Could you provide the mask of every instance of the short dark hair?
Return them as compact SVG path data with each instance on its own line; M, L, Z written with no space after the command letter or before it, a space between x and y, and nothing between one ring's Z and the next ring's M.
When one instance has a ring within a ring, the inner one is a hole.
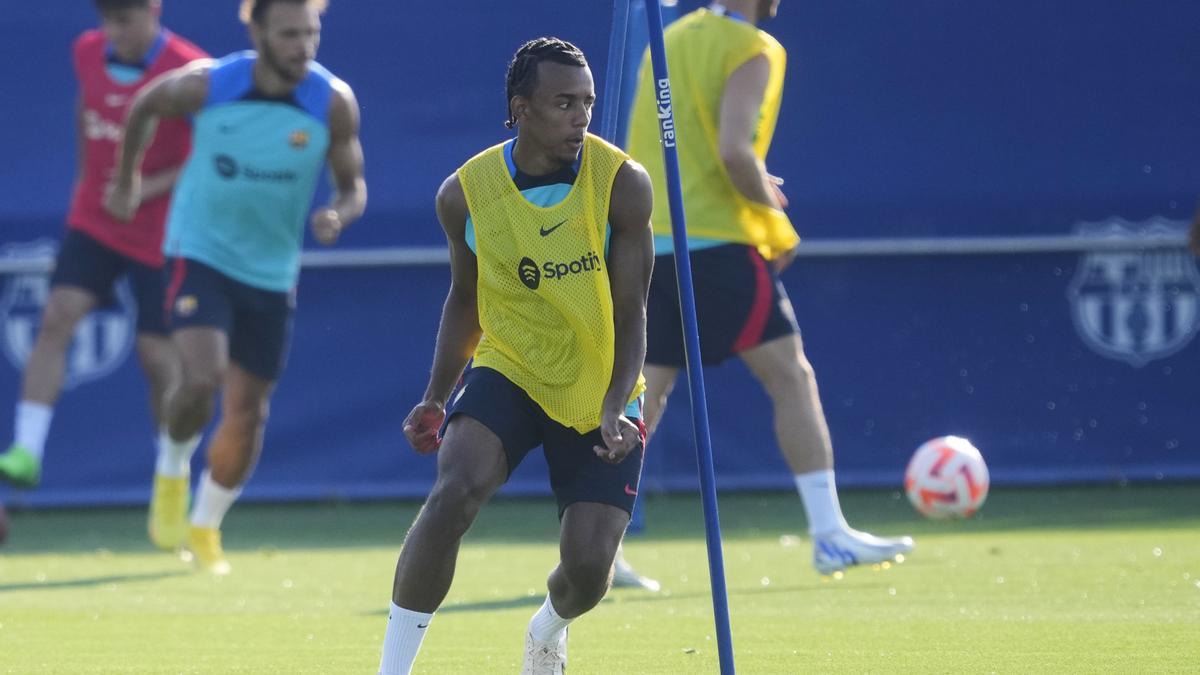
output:
M146 8L150 7L150 0L93 0L94 5L99 12L115 11L127 9Z
M248 25L252 22L261 25L268 9L273 4L284 2L292 4L299 4L312 5L320 13L324 13L328 4L328 0L242 0L239 12L239 16L242 22Z
M508 108L508 115L505 126L511 129L515 126L516 120L511 108L511 101L514 96L519 95L527 97L531 96L537 85L537 70L540 63L547 61L570 66L587 67L588 63L582 51L572 44L562 39L551 37L541 37L526 42L515 53L508 67L506 89Z

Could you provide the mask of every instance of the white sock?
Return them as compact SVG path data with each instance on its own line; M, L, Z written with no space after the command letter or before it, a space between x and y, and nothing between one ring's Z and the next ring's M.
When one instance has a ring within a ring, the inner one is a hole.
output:
M850 529L841 511L837 494L833 469L828 470L820 470L793 476L800 495L807 515L810 534L823 534Z
M190 473L190 462L193 454L200 442L200 433L184 441L175 441L165 428L160 430L157 445L158 449L156 465L156 474L164 477L175 478L189 477Z
M554 608L549 594L542 606L531 618L528 629L534 640L554 643L558 641L562 632L573 620L560 617Z
M39 460L44 456L44 447L53 415L54 410L52 406L41 403L26 401L21 401L16 406L14 443L20 445Z
M427 628L433 617L433 613L423 613L404 609L391 602L379 670L379 675L408 675L418 653Z
M203 472L196 494L195 501L190 521L192 526L219 529L223 518L241 492L241 486L231 489L223 487L212 480L209 470Z

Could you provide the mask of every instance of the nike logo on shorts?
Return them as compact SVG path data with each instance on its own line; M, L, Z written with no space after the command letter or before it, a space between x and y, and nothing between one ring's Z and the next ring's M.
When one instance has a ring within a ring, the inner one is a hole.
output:
M628 484L624 488L625 494L629 496L635 496L639 493Z

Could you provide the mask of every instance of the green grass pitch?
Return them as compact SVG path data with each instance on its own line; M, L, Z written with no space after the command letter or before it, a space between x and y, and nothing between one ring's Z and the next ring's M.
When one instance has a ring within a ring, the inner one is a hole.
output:
M1195 672L1200 668L1200 485L995 490L978 518L964 522L921 521L897 492L846 492L842 504L853 525L881 534L913 534L918 547L905 563L885 570L853 569L841 581L823 580L813 571L799 499L789 494L728 494L720 502L736 658L741 673L880 672L944 673ZM239 505L226 520L226 544L235 572L224 579L196 573L172 555L153 551L144 538L144 512L130 509L53 510L12 514L10 539L0 551L0 673L373 673L377 668L396 553L417 507L413 504ZM700 502L690 495L649 499L647 533L628 540L627 554L640 570L663 581L664 593L619 589L571 628L570 672L577 674L717 672ZM420 673L515 673L519 671L525 624L545 594L544 577L557 559L555 508L546 500L502 500L489 505L464 543L454 587L430 629L415 670Z

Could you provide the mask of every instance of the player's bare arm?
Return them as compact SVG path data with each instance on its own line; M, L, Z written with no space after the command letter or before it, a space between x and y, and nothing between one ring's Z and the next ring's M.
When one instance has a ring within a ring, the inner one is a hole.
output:
M144 175L141 181L140 201L145 202L161 196L168 193L172 190L182 171L182 166L177 166L154 173Z
M143 177L141 181L140 199L139 203L151 200L171 191L181 172L182 167L172 167ZM75 111L77 135L77 155L76 182L83 181L86 163L86 137L82 98L76 98Z
M367 196L364 168L363 152L359 138L359 108L352 89L341 80L334 80L329 115L330 144L327 155L336 190L333 202L325 208L316 210L311 219L311 226L315 237L320 243L328 245L335 242L344 228L360 217L365 208Z
M763 163L754 152L753 140L761 106L767 87L770 74L770 65L765 55L758 55L740 66L729 76L721 102L718 137L720 156L735 187L748 199L775 208L781 208L782 204L776 194L776 188Z
M649 176L639 164L627 160L615 176L608 214L611 232L608 260L610 281L614 307L615 340L613 374L603 402L600 429L607 447L594 449L599 456L609 462L619 462L636 447L640 439L638 428L623 415L644 364L646 345L646 302L653 264L653 240L650 217L653 206L653 193Z
M159 119L163 117L179 117L199 112L208 93L208 78L213 60L203 59L164 74L139 92L130 107L121 144L113 185L106 199L105 208L118 220L129 221L143 198L142 178L139 169L144 152L152 140Z
M465 195L457 174L451 174L439 189L436 202L437 215L443 227L449 247L451 268L451 286L444 304L429 382L422 401L410 413L404 423L404 433L417 452L426 453L436 451L439 441L437 435L445 415L445 404L468 362L474 353L482 334L479 322L477 299L477 259L466 243L466 222L468 211Z
M777 209L785 208L788 202L780 187L782 180L770 175L764 164L754 152L753 142L760 109L770 78L770 65L765 55L759 55L738 67L729 77L721 102L718 138L720 156L735 188L750 200ZM778 273L791 263L795 256L795 248L772 259L772 264Z

